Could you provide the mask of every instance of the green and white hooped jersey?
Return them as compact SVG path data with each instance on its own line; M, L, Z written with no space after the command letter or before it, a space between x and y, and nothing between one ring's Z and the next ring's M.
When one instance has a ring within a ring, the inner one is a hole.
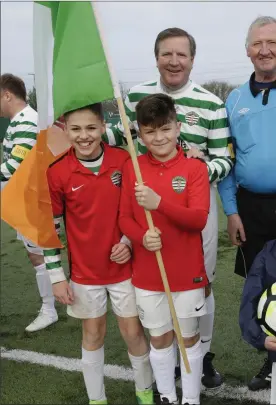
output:
M135 108L138 102L143 98L148 95L159 93L165 93L172 97L175 101L178 119L181 123L181 133L178 141L185 152L194 147L204 152L209 174L210 183L219 181L226 177L232 167L233 163L230 154L229 144L231 143L226 110L224 104L218 97L191 81L190 81L182 88L173 92L166 92L160 82L160 78L156 81L151 81L132 87L125 99L125 107L130 123L130 129L138 135L139 131L137 125ZM117 125L107 130L107 136L105 140L111 144L117 144L113 140L123 136L123 127L120 122ZM145 154L146 148L139 136L136 142L138 142L138 154Z
M3 162L1 165L1 171L0 178L1 182L5 182L9 180L26 156L36 143L37 135L37 112L28 105L23 110L16 114L16 116L11 120L6 132L3 142Z

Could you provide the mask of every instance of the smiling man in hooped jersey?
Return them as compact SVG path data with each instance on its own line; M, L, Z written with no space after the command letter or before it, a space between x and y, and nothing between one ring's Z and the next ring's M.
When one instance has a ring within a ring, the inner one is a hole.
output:
M200 328L203 356L204 354L202 383L208 388L213 388L222 385L222 377L215 369L212 362L214 354L210 352L214 320L215 303L211 285L215 276L218 236L218 227L216 193L216 183L222 180L231 171L232 161L228 146L229 134L226 111L223 102L216 96L195 83L190 78L196 52L196 43L193 37L187 32L179 28L168 28L158 34L154 46L154 50L157 66L160 74L157 79L132 87L125 99L125 105L131 131L134 137L139 134L139 129L137 124L135 107L139 101L147 95L159 93L167 94L175 100L177 115L177 120L181 123L180 134L178 142L189 157L204 159L208 171L211 191L211 200L210 211L207 224L202 233L205 263L209 283L206 289L207 314L200 318ZM121 122L117 126L107 129L105 137L106 142L119 144L123 135L123 128ZM138 135L138 153L143 155L146 151L146 147ZM175 368L177 374L180 368Z
M225 212L228 218L228 231L232 244L238 246L235 268L235 273L243 277L247 277L256 256L263 248L265 243L276 238L276 18L266 16L255 19L249 28L246 43L246 51L254 66L254 71L249 80L245 84L231 92L226 102L236 160L234 169L231 173L218 187ZM267 358L259 373L247 384L252 391L266 388L271 385L271 374L272 364Z

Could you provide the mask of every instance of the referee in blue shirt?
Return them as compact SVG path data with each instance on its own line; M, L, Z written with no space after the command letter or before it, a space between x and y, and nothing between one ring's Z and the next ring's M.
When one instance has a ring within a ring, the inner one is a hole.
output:
M259 17L251 25L249 29L246 44L247 54L254 66L255 70L247 83L231 92L226 103L233 144L233 153L236 159L234 168L228 177L219 184L218 188L225 212L228 217L228 232L232 243L238 247L234 272L246 278L256 256L263 248L265 243L276 238L276 19L271 17ZM271 363L266 359L264 366L248 385L252 391L269 387L271 380Z

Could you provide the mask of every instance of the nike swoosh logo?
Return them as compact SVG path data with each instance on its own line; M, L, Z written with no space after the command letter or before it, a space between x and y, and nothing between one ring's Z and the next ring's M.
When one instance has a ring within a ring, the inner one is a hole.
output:
M199 311L204 307L205 303L199 308L195 308L196 311L198 312Z
M85 185L80 185L82 186L76 187L77 188L72 187L72 190L73 192L79 189Z

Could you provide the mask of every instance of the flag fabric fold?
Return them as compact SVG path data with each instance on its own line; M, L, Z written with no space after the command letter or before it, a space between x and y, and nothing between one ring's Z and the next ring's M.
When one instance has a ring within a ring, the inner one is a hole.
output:
M70 147L63 130L59 128L57 121L65 112L109 99L114 98L114 91L103 47L98 30L91 2L61 2L34 2L34 23L33 27L35 79L38 111L38 124L40 131L37 137L37 143L17 170L7 185L1 193L1 201L2 205L1 218L23 234L34 243L45 248L53 248L61 246L56 234L52 214L51 204L46 176L46 171L49 165Z

